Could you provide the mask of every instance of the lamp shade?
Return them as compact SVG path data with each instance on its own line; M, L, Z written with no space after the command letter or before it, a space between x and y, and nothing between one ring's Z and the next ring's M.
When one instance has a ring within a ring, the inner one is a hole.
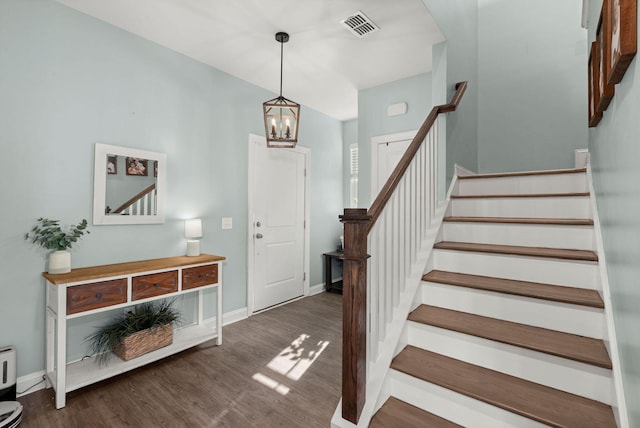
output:
M185 238L198 238L202 237L202 224L201 219L191 219L189 220L185 220Z

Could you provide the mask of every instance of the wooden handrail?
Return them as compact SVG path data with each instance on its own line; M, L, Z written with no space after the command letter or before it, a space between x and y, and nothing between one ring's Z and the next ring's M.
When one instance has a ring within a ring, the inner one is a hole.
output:
M342 366L342 417L356 425L366 401L367 299L367 250L368 236L393 194L434 124L439 114L455 111L467 87L467 82L456 83L456 91L450 103L433 107L420 129L369 209L345 209L340 219L344 226L343 303L343 343Z
M113 211L114 214L118 214L125 210L126 209L138 200L154 190L155 190L156 186L155 182L128 200L123 204Z
M452 112L456 110L459 103L467 87L467 81L456 83L456 91L449 104L434 106L412 141L373 203L368 212L371 217L367 232L368 233L375 224L399 183L405 172L440 113Z

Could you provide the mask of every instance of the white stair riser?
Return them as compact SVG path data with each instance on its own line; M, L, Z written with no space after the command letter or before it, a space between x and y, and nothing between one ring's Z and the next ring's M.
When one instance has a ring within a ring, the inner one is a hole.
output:
M503 278L593 289L599 289L597 264L593 262L587 262L545 258L529 257L448 250L435 250L433 254L434 260L434 269L454 272Z
M570 360L488 340L426 325L409 322L407 326L409 343L414 346L479 366L504 373L537 383L606 403L611 404L611 371Z
M458 187L456 195L506 194L529 194L552 193L583 193L588 192L588 187L585 173L575 174L541 175L529 176L505 177L462 179L458 180Z
M425 304L523 324L599 339L603 338L603 330L604 318L603 311L599 309L523 297L434 283L423 283L422 290L422 302Z
M558 218L591 218L588 197L537 197L533 198L485 198L451 199L450 210L450 215L455 216L498 217Z
M406 321L399 339L393 354L395 358L409 343L408 332L406 326L407 322L409 321Z
M475 223L457 222L444 222L443 227L443 240L448 241L481 243L501 245L515 245L554 248L565 248L591 250L595 249L593 238L593 227L583 226L544 225L528 224Z
M384 387L387 392L401 400L453 422L466 427L499 428L548 428L547 426L532 420L469 397L421 380L392 369L388 374Z

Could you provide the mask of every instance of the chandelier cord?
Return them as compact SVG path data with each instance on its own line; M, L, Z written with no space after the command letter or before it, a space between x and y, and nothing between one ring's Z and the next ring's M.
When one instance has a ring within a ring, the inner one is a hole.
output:
M284 41L280 40L281 46L281 70L280 77L280 97L282 97L282 93L283 75L283 49Z

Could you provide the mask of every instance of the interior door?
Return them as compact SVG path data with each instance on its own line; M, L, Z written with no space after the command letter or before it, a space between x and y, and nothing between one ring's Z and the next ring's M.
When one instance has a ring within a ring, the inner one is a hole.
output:
M386 142L377 144L377 172L372 197L375 198L389 177L413 139L405 139L402 140Z
M304 295L304 261L305 245L304 241L305 199L305 155L292 149L274 148L266 148L266 142L254 143L255 156L253 192L254 196L253 211L253 311L258 311Z

